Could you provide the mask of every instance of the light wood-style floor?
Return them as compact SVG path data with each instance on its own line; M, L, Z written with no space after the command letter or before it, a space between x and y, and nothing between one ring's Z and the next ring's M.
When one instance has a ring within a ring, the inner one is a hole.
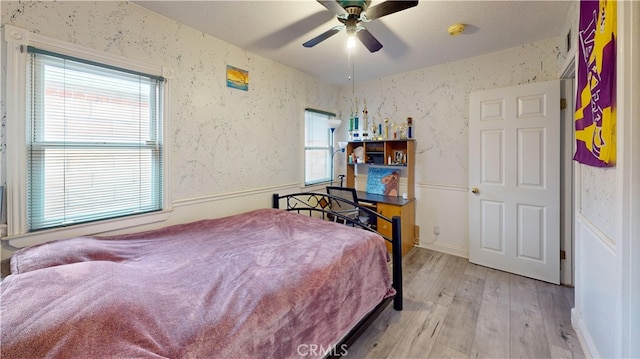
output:
M584 355L570 321L570 310L573 306L573 289L555 285L472 264L466 259L415 247L403 260L404 288L404 311L393 311L391 304L348 351L348 358L583 358Z

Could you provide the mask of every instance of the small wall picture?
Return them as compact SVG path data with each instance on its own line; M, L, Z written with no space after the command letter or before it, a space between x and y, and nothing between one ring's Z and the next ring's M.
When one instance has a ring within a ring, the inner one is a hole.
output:
M248 91L249 81L249 74L247 70L240 69L233 66L227 65L226 75L227 87L233 88L245 91Z
M400 150L396 150L395 152L394 150L394 164L404 164L405 162L405 152Z

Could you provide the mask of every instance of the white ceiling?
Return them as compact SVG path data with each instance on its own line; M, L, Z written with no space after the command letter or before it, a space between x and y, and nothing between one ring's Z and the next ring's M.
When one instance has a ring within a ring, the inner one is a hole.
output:
M453 0L443 1L421 0L417 6L363 24L385 46L379 51L371 54L359 41L353 55L356 83L398 73L458 60L562 35L571 1L457 1ZM274 0L244 1L134 1L139 5L253 53L297 69L335 85L351 84L349 77L352 71L346 46L347 37L344 30L312 48L303 48L303 43L340 23L329 11L315 0L296 0L284 1ZM453 38L446 31L453 23L466 23L466 32ZM383 1L372 0L371 7Z

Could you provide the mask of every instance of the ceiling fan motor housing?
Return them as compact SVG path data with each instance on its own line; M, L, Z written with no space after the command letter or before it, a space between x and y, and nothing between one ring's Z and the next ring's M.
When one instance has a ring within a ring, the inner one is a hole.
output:
M367 9L371 1L369 0L337 0L337 1L341 7L345 9L348 13L353 14L351 13L358 15L359 17L360 12L361 12Z
M358 24L360 20L360 16L363 11L367 9L370 3L370 0L363 1L361 0L336 0L341 7L344 8L347 13L346 18L342 18L338 16L339 21L346 25L346 31L349 36L354 36L359 29Z
M371 53L379 51L383 46L360 22L368 22L418 5L418 0L408 0L404 1L396 0L388 0L369 8L371 0L315 0L335 15L337 19L342 25L333 27L303 44L304 47L312 47L334 35L344 28L345 28L351 42L353 42L353 37L357 37Z

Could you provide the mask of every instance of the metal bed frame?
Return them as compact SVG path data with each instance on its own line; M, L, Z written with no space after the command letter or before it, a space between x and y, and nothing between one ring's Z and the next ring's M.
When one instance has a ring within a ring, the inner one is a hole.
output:
M395 296L386 298L380 303L348 333L342 341L335 346L336 350L332 350L327 357L339 357L343 355L343 349L352 345L355 341L389 304L393 299L393 308L398 311L403 310L402 267L401 219L398 215L390 219L368 208L340 197L328 194L311 192L302 192L280 196L275 192L272 197L272 208L292 211L325 220L330 220L377 233L387 241L391 243L392 273L392 285L396 292ZM360 221L358 216L348 216L353 210L346 212L332 209L332 203L344 203L354 207L358 210L365 213L369 216L369 223L364 223ZM392 233L391 238L377 231L375 224L383 221L391 223Z

